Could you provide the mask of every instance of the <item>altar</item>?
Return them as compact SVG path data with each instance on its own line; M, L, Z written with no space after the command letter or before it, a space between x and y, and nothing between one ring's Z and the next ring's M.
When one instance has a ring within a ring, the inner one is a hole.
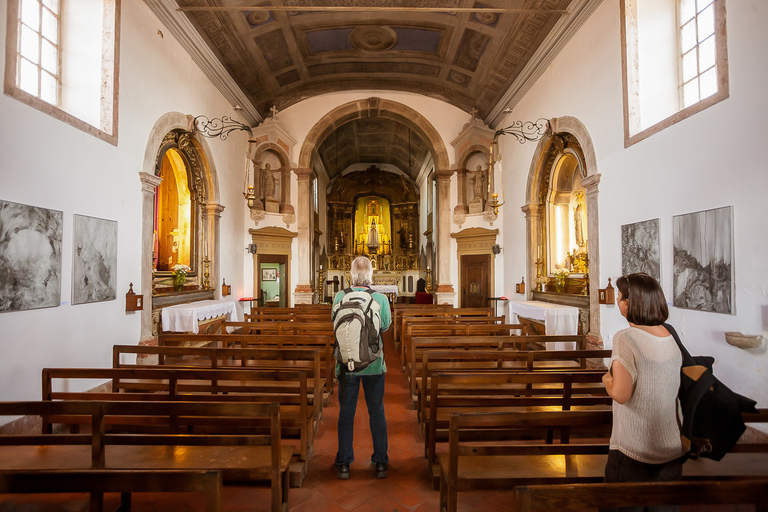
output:
M191 332L195 334L199 332L199 322L221 316L225 316L227 321L239 321L238 314L235 301L204 300L204 301L187 303L166 307L162 309L161 318L163 331L179 332Z
M579 309L575 307L539 301L511 301L509 305L510 323L519 323L521 319L532 320L538 323L544 323L545 335L578 335ZM547 350L575 350L577 345L573 342L547 342Z
M394 305L396 301L398 293L398 285L392 285L374 284L369 287L375 291L383 294L387 296L390 302L390 304Z

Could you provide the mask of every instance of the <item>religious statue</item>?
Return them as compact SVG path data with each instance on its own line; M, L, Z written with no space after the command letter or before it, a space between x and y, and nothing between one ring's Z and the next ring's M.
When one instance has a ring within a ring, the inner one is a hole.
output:
M275 187L275 181L272 173L270 169L270 165L268 162L265 166L263 173L264 173L264 193L265 199L275 199L274 191Z
M375 219L371 219L371 226L368 235L367 241L367 245L369 252L374 253L378 251L379 245L379 239L378 230L376 224Z
M484 179L483 173L480 165L478 165L477 170L475 175L473 191L473 200L483 199L483 195L484 189L483 185Z
M576 242L579 248L583 248L586 244L584 236L583 223L584 210L583 203L583 193L578 191L576 195L577 201L577 205L574 209L574 226Z

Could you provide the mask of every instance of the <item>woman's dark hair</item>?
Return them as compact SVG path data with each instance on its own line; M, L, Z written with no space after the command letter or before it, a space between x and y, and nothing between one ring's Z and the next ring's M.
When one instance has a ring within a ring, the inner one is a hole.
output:
M632 273L617 279L616 284L623 299L628 299L626 319L633 324L649 326L661 325L668 319L669 311L663 291L659 283L652 277L645 273Z
M417 286L416 291L419 292L426 292L426 281L422 278L421 278L417 280Z

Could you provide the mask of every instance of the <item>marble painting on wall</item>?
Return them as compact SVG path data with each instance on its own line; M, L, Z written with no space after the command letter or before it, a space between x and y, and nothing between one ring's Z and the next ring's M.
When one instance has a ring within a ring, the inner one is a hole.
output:
M117 222L80 215L74 215L74 242L72 304L79 304L112 300L116 299L117 236Z
M732 207L725 207L673 217L674 270L674 293L673 306L682 308L723 313L733 313L733 282Z
M654 219L621 226L622 245L622 275L639 272L643 272L653 277L658 281L661 281L660 262L660 219Z
M60 306L61 288L63 212L0 200L0 312L24 310Z

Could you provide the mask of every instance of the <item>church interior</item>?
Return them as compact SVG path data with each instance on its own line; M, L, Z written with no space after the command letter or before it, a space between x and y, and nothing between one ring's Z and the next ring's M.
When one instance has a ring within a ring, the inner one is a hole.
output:
M551 334L568 314L570 334L584 336L587 349L611 350L614 335L628 325L616 306L615 279L635 271L655 276L664 290L672 323L692 354L714 356L716 376L733 390L768 408L768 272L761 271L768 249L768 173L761 153L768 102L765 92L768 3L761 0L295 0L5 0L0 13L0 39L5 42L0 184L0 401L39 401L43 368L102 368L112 366L114 346L159 347L170 311L209 302L227 303L229 320L240 321L261 307L285 311L332 303L336 293L350 285L350 263L359 255L371 259L374 287L387 294L393 308L408 312L422 288L436 307L487 308L510 324L526 321L535 334ZM434 510L440 498L426 476L418 500L401 476L389 479L389 498L403 510ZM333 410L321 423L310 468L330 490L336 482L327 475L336 437ZM506 510L504 494L478 494L476 506L459 494L460 510ZM393 510L377 503L325 497L323 510ZM418 452L416 411L402 412L414 430L391 441L404 453ZM309 489L290 489L294 510L315 510ZM399 372L395 334L387 342L387 365ZM62 384L64 391L84 391L100 384L73 380ZM231 495L227 510L267 510L265 492L261 508L245 508ZM412 471L423 476L428 469L419 452ZM344 488L345 496L361 492L360 483ZM136 499L134 509L153 506Z

